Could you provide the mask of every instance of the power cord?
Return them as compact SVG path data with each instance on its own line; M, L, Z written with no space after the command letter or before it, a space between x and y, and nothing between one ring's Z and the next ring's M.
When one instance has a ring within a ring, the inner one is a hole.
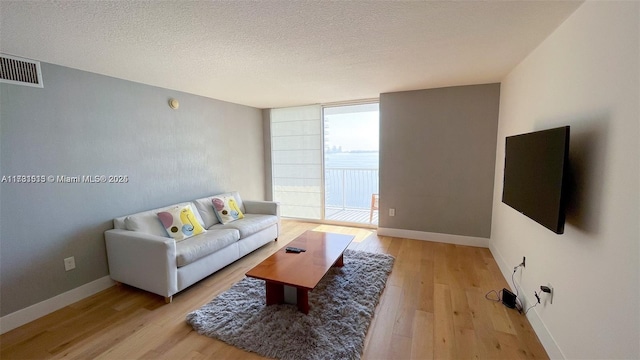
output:
M535 296L537 300L537 302L533 305L528 308L525 312L525 316L527 314L529 310L530 310L539 304L540 304L541 300L537 292L535 290L534 292Z
M501 293L502 295L502 290L499 291L499 292L495 290L492 290L485 294L485 298L488 300L496 302L500 302L502 300ZM496 294L496 299L491 298L490 299L489 294L494 293Z
M514 305L516 310L522 314L523 306L521 302L518 297L519 293L518 287L516 286L514 276L518 269L519 268L524 266L524 263L515 266L511 277L512 283L516 293L510 295L515 295L515 301ZM503 292L505 289L498 291L492 290L485 294L485 298L491 301L498 302L502 301L503 297ZM536 298L538 298L538 303L541 302L536 292ZM491 293L495 294L495 297L490 297ZM528 309L525 313L529 311L534 305Z
M521 264L515 267L514 266L514 270L512 274L512 282L516 291L516 307L521 314L524 307L518 298L518 287L516 286L514 276L516 272L519 267L523 266L522 262ZM528 308L524 313L526 315L531 309L535 307L542 302L541 301L539 294L535 291L534 290L534 294L536 298L537 302L533 305ZM551 289L547 286L540 286L541 291L547 293L551 293Z
M524 265L523 264L517 265L519 266L514 267L514 271L512 273L512 277L511 275L513 287L516 291L515 296L515 306L519 313L522 313L523 307L523 306L518 297L519 295L519 291L517 285L516 287L514 276L518 268L519 268Z

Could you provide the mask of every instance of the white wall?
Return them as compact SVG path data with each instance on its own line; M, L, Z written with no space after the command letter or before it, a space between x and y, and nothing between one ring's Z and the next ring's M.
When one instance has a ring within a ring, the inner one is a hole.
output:
M506 277L510 279L513 266L520 263L522 256L527 256L526 268L516 277L527 299L531 301L540 285L553 284L555 291L553 304L543 303L532 310L528 315L550 356L557 358L640 358L640 250L639 246L640 192L639 168L640 38L640 2L586 2L534 51L506 77L502 84L499 121L491 245L491 249ZM571 125L570 161L574 175L565 233L558 236L501 202L505 136L555 127Z

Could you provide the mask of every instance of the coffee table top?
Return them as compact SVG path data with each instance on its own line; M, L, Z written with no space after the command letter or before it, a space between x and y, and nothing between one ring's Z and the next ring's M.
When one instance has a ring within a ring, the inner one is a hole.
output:
M306 252L298 253L288 253L282 248L249 271L246 276L297 287L312 290L340 257L354 238L354 236L341 234L307 231L290 242L287 246L298 247L306 250Z

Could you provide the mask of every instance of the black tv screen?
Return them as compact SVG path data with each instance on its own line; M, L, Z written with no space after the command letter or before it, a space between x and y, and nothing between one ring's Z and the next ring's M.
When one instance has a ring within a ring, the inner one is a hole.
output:
M560 234L564 233L566 189L570 130L569 126L518 135L506 137L504 179L502 201L506 204L554 232Z

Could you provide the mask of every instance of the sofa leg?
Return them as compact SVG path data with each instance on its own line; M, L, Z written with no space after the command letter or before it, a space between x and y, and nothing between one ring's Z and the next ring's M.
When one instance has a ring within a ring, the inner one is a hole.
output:
M164 297L165 302L166 304L170 304L172 301L172 296L167 296L169 297Z

